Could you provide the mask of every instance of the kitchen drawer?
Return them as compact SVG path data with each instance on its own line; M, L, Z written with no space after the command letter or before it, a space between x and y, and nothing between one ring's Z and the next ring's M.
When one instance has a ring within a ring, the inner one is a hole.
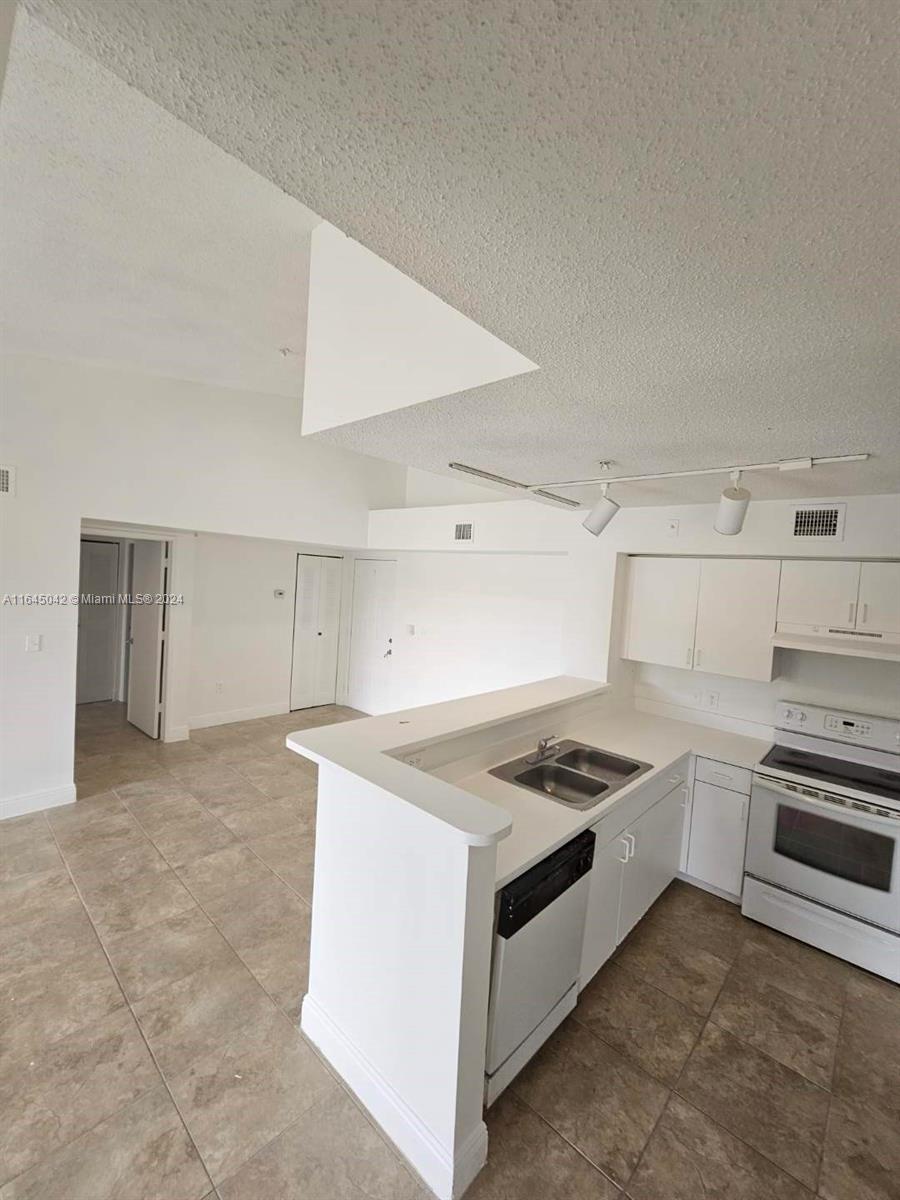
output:
M697 781L724 788L744 794L749 795L751 790L752 774L750 770L719 761L697 756L695 768L695 777Z

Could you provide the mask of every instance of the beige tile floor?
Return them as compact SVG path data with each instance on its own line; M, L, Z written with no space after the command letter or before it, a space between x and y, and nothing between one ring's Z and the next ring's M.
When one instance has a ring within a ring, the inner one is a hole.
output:
M127 725L120 705L90 705L77 714L77 805L5 822L0 834L0 1200L421 1200L427 1193L296 1030L307 969L316 771L282 745L291 728L353 718L349 710L329 708L195 732L188 743L160 746ZM768 1199L900 1200L900 989L748 922L729 904L675 883L582 996L577 1010L489 1113L490 1162L469 1193L473 1200L607 1200Z

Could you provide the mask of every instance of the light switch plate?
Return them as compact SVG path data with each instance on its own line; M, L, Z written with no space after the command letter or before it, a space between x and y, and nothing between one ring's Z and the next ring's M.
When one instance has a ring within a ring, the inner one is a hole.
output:
M25 636L25 652L37 652L43 650L43 635L39 634L31 634Z

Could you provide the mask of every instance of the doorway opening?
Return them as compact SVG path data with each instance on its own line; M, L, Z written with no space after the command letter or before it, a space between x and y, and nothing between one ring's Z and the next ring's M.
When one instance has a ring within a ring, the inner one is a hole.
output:
M89 711L85 706L103 706L107 721L132 726L154 741L160 737L165 693L166 636L169 613L167 603L170 568L170 542L159 539L87 535L81 537L80 554L76 694L77 725L82 724Z

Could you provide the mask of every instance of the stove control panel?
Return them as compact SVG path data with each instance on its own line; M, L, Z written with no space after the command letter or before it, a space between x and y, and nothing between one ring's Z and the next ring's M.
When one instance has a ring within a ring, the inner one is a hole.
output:
M871 721L835 714L829 713L825 715L824 724L825 729L837 735L857 739L871 739L873 730L873 726Z
M849 712L794 702L779 701L776 706L775 724L778 729L797 732L806 735L851 744L861 745L876 750L900 753L900 719Z

